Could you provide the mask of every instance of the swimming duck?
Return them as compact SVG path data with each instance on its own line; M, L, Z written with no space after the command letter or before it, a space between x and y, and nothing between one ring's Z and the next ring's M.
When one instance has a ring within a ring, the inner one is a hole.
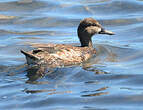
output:
M26 56L27 64L30 65L36 64L37 65L45 65L50 68L56 67L60 67L72 65L81 63L87 60L92 57L92 56L96 54L96 50L93 48L92 43L92 36L95 34L101 34L114 35L114 33L110 31L104 29L99 22L92 18L86 18L82 20L81 20L77 30L78 37L80 41L81 45L81 46L76 47L71 45L57 44L47 44L46 47L43 47L27 52L23 50L20 51Z

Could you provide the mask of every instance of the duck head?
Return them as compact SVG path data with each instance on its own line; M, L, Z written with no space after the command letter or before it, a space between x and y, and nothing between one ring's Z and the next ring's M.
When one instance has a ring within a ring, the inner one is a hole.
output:
M92 39L91 39L94 34L101 34L114 35L114 33L110 31L104 29L101 25L100 23L99 25L99 22L92 18L86 18L82 20L81 21L78 27L77 31L79 40L80 40L81 46L82 47L87 47L85 46L90 47L92 47Z

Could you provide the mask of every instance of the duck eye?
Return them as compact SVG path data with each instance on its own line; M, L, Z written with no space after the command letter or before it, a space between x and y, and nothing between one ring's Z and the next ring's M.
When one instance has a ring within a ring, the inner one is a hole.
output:
M96 26L98 25L91 23L87 23L89 24L85 24L84 27L86 28L92 26Z
M95 23L90 23L86 24L85 28L90 26L94 26L102 28L100 27L103 27L99 24Z

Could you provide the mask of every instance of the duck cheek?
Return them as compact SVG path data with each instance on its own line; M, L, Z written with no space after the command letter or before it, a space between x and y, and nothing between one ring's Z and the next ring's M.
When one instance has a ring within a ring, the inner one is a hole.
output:
M101 30L101 28L94 26L89 26L91 27L87 27L86 30L89 34L93 35L100 32Z

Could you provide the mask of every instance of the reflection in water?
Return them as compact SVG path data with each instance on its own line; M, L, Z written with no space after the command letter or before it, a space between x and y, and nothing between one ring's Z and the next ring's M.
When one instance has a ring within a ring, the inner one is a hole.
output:
M28 90L27 88L22 91L24 92L34 94L35 93L48 92L52 92L56 91L56 89L48 90Z
M72 91L62 91L60 92L54 92L48 93L48 95L61 94L65 94L66 93L70 94L68 93L72 93Z
M0 19L2 23L2 20L10 20L16 18L15 16L9 16L0 14Z
M31 66L27 66L27 76L29 79L25 82L30 83L36 83L35 81L44 77L45 76L47 76L52 79L55 79L58 75L60 71L59 71L60 69L64 71L64 68L68 70L69 68L70 70L70 66L58 68L48 68L47 66L43 65L31 65L33 66L29 65ZM90 72L94 72L96 74L108 74L108 72L101 70L97 68L95 67L97 66L93 66L93 61L92 63L88 62L89 63L85 62L87 63L83 63L83 65L77 65L73 65L73 69L74 67L75 66L77 67L80 66L78 67L82 66L82 70L83 69L86 71ZM73 73L68 73L71 74ZM72 68L72 65L71 66Z
M95 66L90 64L90 67L88 63L88 68L86 64L84 64L83 68L84 70L94 72L96 74L107 74L109 73L103 70L101 70Z
M28 83L38 80L38 79L43 77L45 74L45 68L44 67L34 66L32 67L28 67L27 72L27 77L29 78L27 82Z
M102 92L98 93L90 94L82 95L82 97L86 97L95 96L99 96L109 94L109 92Z
M99 96L109 94L109 92L102 92L108 88L109 87L102 87L102 88L92 91L83 91L83 93L92 92L91 94L86 94L81 96L84 97L95 96ZM97 92L98 93L93 93L93 92Z
M61 91L57 91L56 89L46 90L47 89L39 90L30 90L26 88L27 89L25 89L22 91L28 94L31 93L29 94L33 94L45 92L47 93L48 92L47 96L48 95L52 95L57 94L55 95L68 94L73 92L71 91L63 91L65 90Z
M56 71L57 68L48 68L43 65L36 65L32 66L28 66L27 71L27 77L29 78L26 83L37 83L35 81L39 79L44 77L46 75L51 74Z

